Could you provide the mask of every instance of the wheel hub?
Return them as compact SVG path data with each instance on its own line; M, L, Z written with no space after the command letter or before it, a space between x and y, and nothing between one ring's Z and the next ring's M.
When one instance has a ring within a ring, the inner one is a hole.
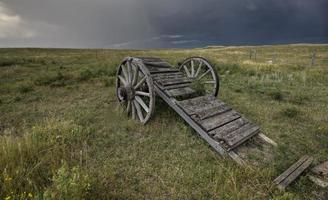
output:
M135 95L135 90L134 88L130 86L125 86L127 87L120 87L118 90L118 94L119 98L121 101L130 100L134 99Z

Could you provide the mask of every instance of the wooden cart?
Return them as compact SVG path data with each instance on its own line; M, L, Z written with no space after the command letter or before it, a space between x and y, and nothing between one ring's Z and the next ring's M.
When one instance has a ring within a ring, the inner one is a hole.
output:
M273 141L260 132L259 127L242 116L236 111L217 98L219 91L219 77L213 65L207 60L201 57L192 57L188 58L177 68L159 58L149 57L129 57L124 59L118 68L116 86L116 91L119 102L123 105L128 115L144 124L150 120L155 108L155 96L157 95L161 98L175 111L212 147L219 153L223 155L228 155L239 164L244 164L243 159L236 153L235 149L250 139L256 136L268 143L275 145Z

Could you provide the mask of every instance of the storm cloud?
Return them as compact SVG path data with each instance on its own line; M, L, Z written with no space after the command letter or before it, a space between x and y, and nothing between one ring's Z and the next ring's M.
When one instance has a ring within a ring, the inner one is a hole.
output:
M208 45L234 45L257 44L294 43L302 42L317 43L328 43L328 0L293 0L289 1L277 0L163 0L156 1L152 0L55 0L0 0L0 47L16 47L20 46L37 47L117 48L158 48L181 47L196 47Z

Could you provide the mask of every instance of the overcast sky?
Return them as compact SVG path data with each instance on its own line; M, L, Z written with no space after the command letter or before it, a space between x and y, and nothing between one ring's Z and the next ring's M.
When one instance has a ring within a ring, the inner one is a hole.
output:
M328 0L0 0L0 47L62 47L85 48L156 48L179 47L199 47L209 45L230 45L292 43L328 43Z

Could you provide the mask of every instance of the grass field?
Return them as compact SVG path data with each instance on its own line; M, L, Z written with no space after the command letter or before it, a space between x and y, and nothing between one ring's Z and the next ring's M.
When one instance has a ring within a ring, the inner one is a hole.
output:
M43 49L0 49L0 199L177 199L321 199L327 198L327 193L313 184L307 176L303 176L284 192L277 190L272 184L272 180L303 155L308 154L315 158L314 165L328 159L328 45L281 45L275 46L241 47L215 47L199 49L131 51L127 50ZM269 163L261 162L261 158L254 158L258 164L242 167L234 163L231 159L222 157L216 153L161 100L156 98L155 113L151 121L144 126L128 118L121 110L115 95L115 78L116 69L122 59L127 56L158 56L174 64L189 56L197 56L208 57L215 65L221 77L220 98L248 118L260 125L263 132L279 144L273 153L274 161ZM257 49L257 58L249 59L250 49ZM312 50L317 52L314 66L310 66Z

